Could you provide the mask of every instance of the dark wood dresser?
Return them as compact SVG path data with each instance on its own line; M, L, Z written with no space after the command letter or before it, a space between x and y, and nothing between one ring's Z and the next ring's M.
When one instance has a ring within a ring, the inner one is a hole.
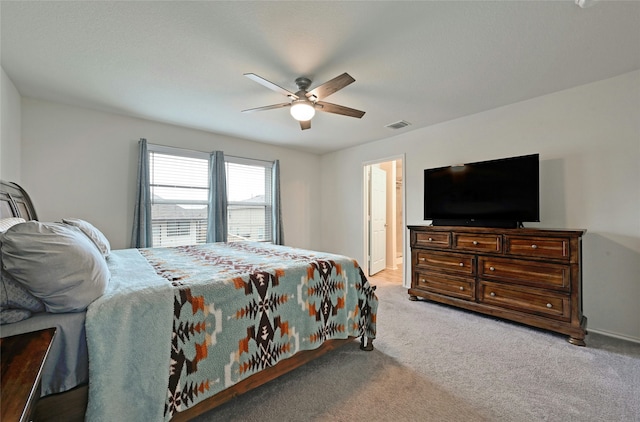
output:
M585 230L551 230L527 228L507 229L442 226L408 226L410 233L411 257L411 287L408 292L411 300L422 298L502 318L568 335L568 342L584 347L587 319L582 313L581 240Z

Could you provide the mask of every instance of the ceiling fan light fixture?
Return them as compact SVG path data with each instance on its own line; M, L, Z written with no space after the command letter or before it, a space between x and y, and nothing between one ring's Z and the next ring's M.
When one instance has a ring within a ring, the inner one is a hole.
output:
M315 114L315 109L314 105L311 101L305 100L296 100L292 102L290 110L292 117L298 121L308 121L312 119Z
M295 94L253 73L249 73L243 74L248 78L270 89L286 96L291 101L287 102L244 110L241 112L250 112L268 110L289 107L291 116L300 123L301 130L306 130L311 128L311 120L314 116L317 109L328 114L329 113L357 118L362 118L365 112L340 105L324 102L325 98L342 89L356 80L346 72L316 87L309 92L308 89L312 82L309 78L303 77L296 78L295 82L299 89Z

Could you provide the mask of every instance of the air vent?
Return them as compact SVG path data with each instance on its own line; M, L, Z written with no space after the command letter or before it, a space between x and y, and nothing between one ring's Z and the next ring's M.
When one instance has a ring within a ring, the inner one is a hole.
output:
M402 120L400 121L386 125L385 127L396 130L399 129L409 126L410 124L409 122Z

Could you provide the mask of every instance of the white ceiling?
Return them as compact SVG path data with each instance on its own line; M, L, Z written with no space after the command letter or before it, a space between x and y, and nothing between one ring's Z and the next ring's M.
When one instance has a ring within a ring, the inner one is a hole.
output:
M384 138L415 129L640 69L640 2L603 1L582 9L571 0L557 1L286 2L150 1L110 2L41 1L1 3L1 65L22 95L149 119L317 153L323 153ZM287 101L285 97L242 76L251 71L295 93L295 78L303 75L313 80L312 88L346 71L357 81L326 99L331 102L366 111L362 119L317 112L310 130L302 131L285 108L246 114L240 110ZM403 119L412 126L394 131L383 126Z

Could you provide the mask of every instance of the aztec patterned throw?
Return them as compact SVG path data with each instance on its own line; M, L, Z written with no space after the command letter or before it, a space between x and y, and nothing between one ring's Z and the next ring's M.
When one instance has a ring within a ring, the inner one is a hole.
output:
M326 340L365 336L375 339L377 298L357 263L348 257L260 243L238 242L167 248L113 251L109 264L116 284L113 289L128 291L129 300L124 300L120 293L109 293L92 304L87 315L87 334L90 358L90 390L88 420L109 420L122 416L142 415L149 420L170 420L173 415L303 350L314 350ZM115 264L122 258L121 266L129 266L134 260L138 269L125 276L135 279L142 267L146 267L139 289L118 279L127 273ZM118 342L120 330L127 346L106 348L95 340L106 335L116 336L112 342ZM137 317L122 317L122 312L140 315L139 306L149 307L141 313L158 320L150 324ZM146 353L135 352L129 368L121 367L133 356L117 356L113 349L125 352L141 347ZM145 338L164 351L146 350ZM127 380L118 379L110 370L134 377ZM131 397L128 387L137 384L135 397ZM141 364L135 354L152 361ZM109 318L118 329L103 322ZM122 415L113 407L127 409ZM130 292L140 291L140 299ZM167 328L159 321L170 321ZM145 383L139 381L149 373ZM164 396L164 403L155 400ZM131 306L131 299L139 305ZM104 382L116 382L109 386Z

